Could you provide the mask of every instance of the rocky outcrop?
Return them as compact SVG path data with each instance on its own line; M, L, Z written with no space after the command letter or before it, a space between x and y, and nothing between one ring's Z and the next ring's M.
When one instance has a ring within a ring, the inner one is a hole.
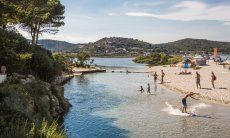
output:
M64 114L69 110L70 104L64 96L64 89L63 87L41 81L35 80L33 76L19 76L14 74L14 77L10 77L0 88L0 128L7 124L6 120L17 123L19 119L21 121L41 119L45 118L47 120L52 120L56 118L62 118Z

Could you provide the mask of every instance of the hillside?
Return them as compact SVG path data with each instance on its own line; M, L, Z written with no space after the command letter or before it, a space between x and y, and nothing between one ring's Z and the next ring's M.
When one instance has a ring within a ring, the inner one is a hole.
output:
M63 41L54 40L46 39L41 39L43 40L39 40L38 43L40 45L41 45L45 48L52 51L53 52L61 51L65 52L69 52L74 51L80 47L82 45L80 44L75 44Z
M178 53L181 51L207 51L211 52L215 46L216 47L217 47L219 52L230 53L230 42L226 42L214 41L202 39L193 39L189 38L183 39L177 41L159 44L153 44L136 39L130 38L115 37L111 37L109 38L103 38L93 43L83 44L76 44L70 43L63 41L51 40L47 39L39 40L39 44L43 46L43 47L52 51L53 52L61 51L64 52L76 52L80 50L86 50L90 52L93 56L135 56L141 54L149 53L154 52L163 52L171 54L174 53Z
M153 44L149 43L135 39L129 38L116 37L113 37L109 38L103 38L93 43L90 43L83 48L93 53L92 54L92 55L97 56L134 56L145 52L149 52L153 51L151 49L152 45Z
M130 56L135 56L141 54L149 53L154 52L163 52L171 54L174 53L178 53L181 51L207 51L211 52L215 46L216 47L217 47L219 52L230 53L230 42L225 42L213 41L202 39L192 39L188 38L172 42L159 44L153 44L142 41L136 39L128 38L114 37L110 37L112 38L103 38L93 43L90 43L86 46L83 48L91 52L93 55L98 56L125 56L123 55Z
M154 44L153 47L157 48L161 48L165 50L170 53L172 52L185 51L212 51L213 48L217 47L218 49L218 51L223 52L230 53L230 42L226 42L214 41L202 39L195 39L188 38L184 39L172 42L160 44Z

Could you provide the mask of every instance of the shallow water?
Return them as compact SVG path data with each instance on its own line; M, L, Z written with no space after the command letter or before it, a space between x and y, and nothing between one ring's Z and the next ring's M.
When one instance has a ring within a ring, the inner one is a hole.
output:
M180 113L181 101L183 95L176 93L170 92L159 87L148 74L138 74L132 73L128 74L122 73L99 73L97 74L90 74L83 76L73 78L70 82L65 85L65 95L73 106L65 118L64 125L69 137L86 138L98 137L102 138L115 137L195 137L230 137L230 114L229 107L221 106L188 99L188 111L194 114L192 115L184 114ZM141 84L146 91L147 83L151 84L151 94L143 93L143 94L138 91ZM128 58L126 62L131 62Z

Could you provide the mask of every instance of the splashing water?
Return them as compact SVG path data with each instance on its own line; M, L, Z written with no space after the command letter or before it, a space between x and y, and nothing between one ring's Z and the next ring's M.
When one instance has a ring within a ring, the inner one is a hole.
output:
M194 114L197 112L194 112L198 109L206 109L204 108L209 107L211 106L204 103L198 103L200 104L193 105L189 108L190 112Z
M180 116L190 116L192 115L190 114L186 113L182 113L180 109L180 108L173 107L173 105L172 105L167 102L164 103L167 105L167 108L164 108L162 111L168 112L168 114ZM204 103L198 103L200 104L193 105L188 109L192 114L193 115L197 115L195 113L196 110L197 112L197 109L203 109L210 106L211 105L208 105Z

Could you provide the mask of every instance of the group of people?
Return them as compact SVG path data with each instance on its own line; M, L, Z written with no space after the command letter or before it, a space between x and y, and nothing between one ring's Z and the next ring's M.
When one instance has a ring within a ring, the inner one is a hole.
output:
M188 97L190 97L196 100L199 100L193 97L195 95L199 95L199 93L190 92L189 94L188 94L184 96L186 97L182 98L182 106L183 104L182 111L183 113L187 113L187 103L186 101ZM196 84L197 88L200 88L201 90L201 76L198 72L197 70L196 75ZM212 87L215 88L215 87L214 83L216 79L216 74L215 76L214 72L211 72L211 79ZM165 74L163 70L161 70L161 78L160 82L161 80L160 84L166 83L164 81ZM154 78L155 84L158 78L158 76L157 72L154 72L153 76ZM150 90L150 85L148 82L147 89L147 93L151 93ZM140 92L143 93L144 91L144 90L143 86L140 86Z
M201 76L197 71L196 74L196 84L197 88L200 88L201 90L201 83L200 82ZM216 76L213 71L212 73L211 71L211 79L212 87L215 88L215 84L214 83L216 80Z
M163 70L161 70L161 84L165 83L164 82L164 78L165 74ZM155 83L156 83L158 76L156 72L153 74ZM148 82L147 89L147 93L151 93L150 90L150 85ZM140 86L140 92L143 93L144 91L144 90L143 86Z
M149 93L151 93L150 90L150 84L148 82L147 87L147 93L151 94ZM144 90L143 86L140 86L140 92L143 93L144 91Z

